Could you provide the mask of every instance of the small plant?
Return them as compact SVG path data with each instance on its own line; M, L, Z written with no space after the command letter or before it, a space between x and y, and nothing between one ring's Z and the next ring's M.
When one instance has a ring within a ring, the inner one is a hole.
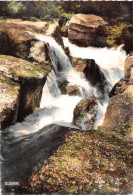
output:
M60 29L63 34L66 30L66 28L64 24L63 24Z
M14 13L18 13L19 11L22 6L22 2L17 2L13 0L13 1L10 2L8 6L9 6L9 7L12 11Z
M62 7L60 6L56 6L55 11L56 9L56 11L59 16L63 16L68 19L69 19L75 14L71 13L66 13Z
M98 128L98 130L101 134L106 135L107 133L107 129L101 126Z
M128 32L129 32L128 27L129 29L130 25L125 24L121 23L123 24L118 24L111 26L107 27L107 37L106 41L108 45L115 47L116 47L120 44L124 43L124 39Z

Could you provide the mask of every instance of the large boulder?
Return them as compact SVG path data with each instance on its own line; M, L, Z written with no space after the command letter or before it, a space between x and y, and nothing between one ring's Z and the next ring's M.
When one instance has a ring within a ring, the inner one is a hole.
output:
M118 82L121 84L117 84L116 88L116 92L115 94L115 89L111 96L113 96L110 100L105 116L103 124L103 128L104 127L115 136L118 138L127 140L128 141L133 141L133 83L129 82L121 82L123 83ZM119 91L118 89L119 86Z
M42 193L45 194L48 192L52 194L91 194L100 195L104 194L108 195L115 194L132 194L133 189L132 174L132 144L116 139L112 136L108 136L103 133L103 129L101 129L99 134L99 131L91 131L83 132L79 131L71 132L67 135L66 139L66 143L60 146L56 152L50 157L48 161L41 166L33 170L32 175L29 180L30 184L30 188L27 184L28 189L31 193L38 194ZM22 189L26 189L25 185Z
M74 110L73 117L73 123L81 128L81 129L86 130L92 130L94 129L94 125L96 117L96 113L97 103L96 99L93 97L89 97L91 98L86 98L80 101L76 106Z
M35 62L33 63L27 61L19 58L16 58L12 56L0 55L0 75L1 73L0 81L1 85L0 86L1 97L0 101L1 113L1 124L2 128L14 123L18 120L22 120L25 116L31 113L35 108L39 106L42 92L42 89L45 83L48 74L51 70L51 67L49 65L39 64Z
M71 42L76 44L80 46L89 46L87 45L96 46L105 46L106 44L106 40L104 30L108 23L101 18L101 17L91 14L86 15L84 14L75 14L71 19L69 23L68 30L68 37Z

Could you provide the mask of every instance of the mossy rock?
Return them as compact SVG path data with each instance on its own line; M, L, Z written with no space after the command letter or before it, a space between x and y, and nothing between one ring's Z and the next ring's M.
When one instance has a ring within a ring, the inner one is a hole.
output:
M12 97L17 93L18 93L17 89L18 85L20 89L17 97L15 97L14 101L18 101L17 104L18 108L17 115L15 122L18 120L20 121L21 120L27 115L34 111L35 108L39 106L40 100L41 99L42 89L45 83L47 76L51 70L51 66L43 64L35 63L30 62L19 58L16 58L12 56L0 55L0 68L1 78L5 78L0 80L2 84L8 88L9 88L4 94L5 97L10 95L11 91L12 93ZM6 121L3 126L4 127L9 125L9 123L6 124ZM4 96L3 99L4 101Z
M93 130L94 128L94 124L96 117L97 100L92 96L93 97L87 98L86 98L80 101L77 105L74 110L73 123L78 126L84 130Z
M82 132L78 131L76 132L71 132L66 138L66 143L59 147L57 151L50 157L48 161L43 164L39 167L34 169L32 175L29 180L30 185L27 186L28 192L36 193L55 192L63 194L67 193L80 194L126 194L131 193L133 189L132 184L131 176L132 166L132 155L131 150L132 146L129 142L121 141L121 142L113 137L106 137L101 133L97 131L92 131ZM24 185L22 189L26 189Z
M103 127L107 128L110 134L111 134L120 139L128 140L129 141L133 141L133 85L129 83L130 84L126 83L128 84L122 83L125 84L121 86L119 90L119 93L113 96L110 100L105 116L103 124ZM123 86L123 88L121 87Z

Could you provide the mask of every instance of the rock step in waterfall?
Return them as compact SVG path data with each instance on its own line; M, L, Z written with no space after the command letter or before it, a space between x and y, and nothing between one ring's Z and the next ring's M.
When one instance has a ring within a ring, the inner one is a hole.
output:
M16 129L16 135L19 135L25 131L29 134L34 132L49 124L55 123L59 123L70 126L73 120L73 113L74 109L80 100L94 96L97 100L97 104L98 104L96 112L95 119L94 129L97 129L98 126L102 124L109 99L109 92L113 86L118 80L124 76L124 62L126 57L126 53L120 47L116 49L114 48L109 49L105 48L95 48L93 47L81 48L75 45L73 45L67 40L69 39L64 38L64 45L70 49L70 55L75 57L79 57L85 59L93 59L97 63L100 68L100 70L104 76L106 81L104 98L101 101L101 94L100 89L93 85L86 80L85 76L81 73L74 70L70 61L68 57L65 53L63 49L53 38L49 36L39 35L35 35L31 33L29 34L39 41L44 43L48 43L49 52L53 66L53 71L49 75L45 84L41 100L40 108L36 110L33 114L26 118L24 122L20 123L8 128L8 130L12 132ZM59 88L59 82L64 82L67 81L70 85L78 87L80 92L80 96L69 96L68 94L64 95Z

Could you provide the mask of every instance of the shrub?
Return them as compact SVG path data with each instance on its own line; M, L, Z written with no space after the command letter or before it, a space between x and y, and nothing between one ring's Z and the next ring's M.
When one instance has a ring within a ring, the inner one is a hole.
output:
M125 37L129 35L130 33L129 34L129 29L130 25L125 24L121 23L123 24L118 24L111 26L107 27L107 37L106 41L108 45L115 47L116 47L120 44L124 43L124 41Z
M60 6L56 6L55 9L58 15L61 16L65 17L65 18L69 19L75 14L73 13L68 13L70 12L66 13L64 9L59 5Z

